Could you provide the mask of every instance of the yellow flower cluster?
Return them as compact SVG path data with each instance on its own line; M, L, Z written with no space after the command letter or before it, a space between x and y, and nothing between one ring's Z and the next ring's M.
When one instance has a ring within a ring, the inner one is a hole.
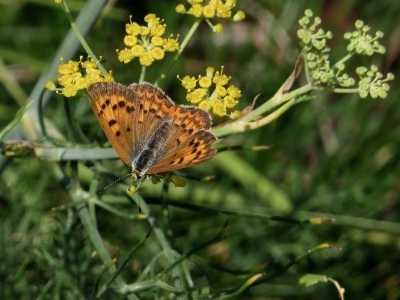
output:
M130 16L130 23L126 25L126 31L128 35L125 36L124 41L125 45L129 47L122 50L117 50L118 58L121 62L128 63L136 57L138 57L141 65L146 66L150 66L154 61L163 59L166 51L173 52L179 49L179 43L177 42L178 36L175 40L171 34L167 39L161 37L165 34L166 24L162 24L162 20L154 14L148 14L144 19L148 26L141 26L133 21Z
M205 0L188 0L191 7L188 11L183 4L179 4L175 9L177 13L184 14L188 14L192 15L196 18L200 18L203 17L207 19L211 19L217 17L225 19L230 18L234 21L240 21L245 18L245 14L242 10L238 10L232 19L232 10L236 4L236 0L209 0L208 4L205 3ZM215 32L220 33L224 30L222 24L218 24L212 28Z
M86 61L82 61L83 57L84 56L80 56L80 61L74 61L70 60L68 63L64 63L63 58L61 58L61 64L58 68L58 72L60 75L58 78L58 83L64 88L56 88L52 80L47 81L45 84L45 88L56 92L62 94L66 97L70 97L75 96L78 91L85 89L92 84L96 82L114 82L111 72L107 74L101 74L101 71L97 67L97 65L95 61L89 57ZM81 73L79 66L84 69L86 69L86 77Z
M218 116L228 116L227 111L228 108L233 108L238 102L237 100L242 96L241 92L236 86L232 85L228 87L225 87L231 78L224 74L223 73L223 67L221 67L221 72L217 71L214 74L214 68L208 67L206 70L206 77L199 76L198 80L194 77L186 76L183 79L177 78L181 80L183 86L187 91L186 99L193 104L198 104L198 107L205 110L213 110L213 113ZM238 111L235 111L229 115L233 118L240 117ZM214 84L216 86L210 96L210 87ZM196 88L198 83L199 87Z

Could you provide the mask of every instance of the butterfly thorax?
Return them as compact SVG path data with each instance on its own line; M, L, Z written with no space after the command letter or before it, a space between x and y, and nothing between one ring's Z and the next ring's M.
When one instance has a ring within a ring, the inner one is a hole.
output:
M150 137L143 145L142 149L138 153L132 160L131 167L132 165L132 180L134 177L139 178L145 174L147 170L157 162L165 153L164 145L168 135L172 121L168 120L160 124L158 127Z

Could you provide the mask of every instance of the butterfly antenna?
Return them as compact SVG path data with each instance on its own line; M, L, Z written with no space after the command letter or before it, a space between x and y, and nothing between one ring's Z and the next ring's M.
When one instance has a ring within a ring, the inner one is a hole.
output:
M138 205L139 213L140 215L142 213L140 199L141 201L141 197L139 192L139 188L137 188L138 201Z
M99 191L99 193L102 193L108 188L112 185L121 180L127 177L132 175L132 173L129 173L119 178L113 182L106 186L106 187Z

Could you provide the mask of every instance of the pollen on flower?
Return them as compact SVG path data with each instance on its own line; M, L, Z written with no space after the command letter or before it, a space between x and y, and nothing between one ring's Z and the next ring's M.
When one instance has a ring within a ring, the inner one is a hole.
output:
M203 12L203 6L199 4L197 4L193 5L188 11L188 14L190 14L197 18L200 18L202 16Z
M203 14L205 18L213 18L215 15L215 8L210 5L205 5L207 6L204 6L203 10Z
M132 22L132 16L130 16L130 24L126 24L126 32L130 35L136 36L140 34L141 30L141 29L140 25L134 22Z
M155 46L157 47L162 46L163 46L163 39L161 37L157 36L153 36L151 39L151 43Z
M154 59L152 55L148 52L146 52L142 53L139 57L139 60L142 65L145 66L149 66L153 63Z
M151 27L158 25L160 22L160 18L157 18L155 14L149 14L145 16L144 21L148 23L149 23L149 28L153 28Z
M219 98L216 98L211 101L211 105L213 110L213 112L215 115L223 117L224 116L227 114L226 106L221 101Z
M225 75L226 74L221 74L217 71L213 79L213 82L218 85L226 85L230 79L231 78Z
M209 88L212 84L212 82L210 78L208 77L201 77L199 80L199 85L204 88Z
M117 48L118 57L119 61L126 63L128 63L133 59L133 55L129 49L124 49L119 51Z
M198 88L193 91L194 92L189 92L186 97L186 99L190 102L194 104L201 102L206 94L207 94L207 91L205 89L201 88Z
M197 82L196 78L194 77L186 76L181 80L182 84L182 85L185 89L190 90L194 88L196 86ZM178 79L180 79L179 76Z
M131 35L127 35L126 37L125 35L124 41L125 45L131 47L135 46L136 45L138 40L136 36Z
M152 49L151 54L152 55L154 59L159 60L163 59L165 54L164 55L164 51L161 48L157 47L156 47Z
M202 109L209 111L211 109L211 105L209 101L207 100L203 100L205 101L200 102L198 106L201 110Z
M149 28L145 26L141 26L140 29L141 29L140 34L141 36L145 36L149 34L150 34L150 30Z
M236 86L232 85L227 89L227 93L234 98L240 98L242 96L241 92Z
M131 48L131 52L134 58L135 57L140 57L145 51L144 47L141 45L135 45L135 46Z
M177 41L178 37L178 35L176 40L173 39L173 35L170 35L168 38L163 40L163 47L166 51L170 51L171 52L175 51L179 49L179 43Z
M227 93L227 92L225 88L221 85L216 85L215 92L219 95L217 96L224 97Z
M164 24L158 24L154 26L151 29L151 35L154 36L161 37L165 32L166 25Z

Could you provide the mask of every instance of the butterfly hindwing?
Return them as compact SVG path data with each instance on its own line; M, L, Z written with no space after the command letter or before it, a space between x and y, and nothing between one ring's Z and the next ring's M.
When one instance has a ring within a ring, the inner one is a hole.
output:
M111 144L119 156L127 165L131 166L131 158L135 149L137 149L138 133L135 121L138 117L139 101L139 96L123 85L117 83L107 82L98 82L89 86L88 91L89 100L93 110L105 133Z
M163 157L152 167L146 172L149 174L170 171L179 169L199 164L204 162L212 158L217 153L217 149L211 148L212 144L216 142L217 138L207 130L201 129L187 138L177 147Z

